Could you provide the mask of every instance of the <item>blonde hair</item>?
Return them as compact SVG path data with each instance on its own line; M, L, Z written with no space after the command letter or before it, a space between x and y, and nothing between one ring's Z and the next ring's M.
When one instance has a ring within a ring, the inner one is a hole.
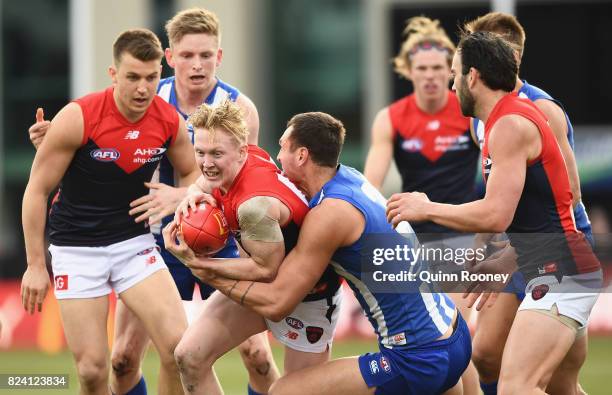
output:
M405 37L399 52L393 60L394 70L403 77L408 77L407 72L411 67L411 57L420 49L426 49L434 48L447 52L447 62L450 67L455 49L455 46L441 26L439 20L433 20L424 16L419 16L410 18L402 34Z
M513 50L517 51L519 55L519 59L522 58L526 36L524 29L517 19L513 15L499 12L491 12L469 22L464 25L464 30L468 33L472 33L480 31L491 32L500 35L503 39L509 43Z
M217 106L211 106L204 104L200 105L193 114L189 117L188 122L192 125L194 129L201 128L208 130L210 134L210 140L214 139L215 135L217 129L221 129L229 134L239 146L246 145L249 133L241 108L236 104L230 100L226 100Z
M212 12L203 8L191 8L178 13L166 23L165 28L169 41L170 47L179 42L186 34L208 34L217 38L219 44L221 40L221 35L218 17Z

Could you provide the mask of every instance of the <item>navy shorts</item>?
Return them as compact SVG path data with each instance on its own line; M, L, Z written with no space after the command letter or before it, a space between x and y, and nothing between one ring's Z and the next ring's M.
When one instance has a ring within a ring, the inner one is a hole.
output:
M447 339L436 341L426 345L414 348L405 349L379 347L381 352L365 354L359 357L359 363L361 374L369 388L376 387L375 395L428 395L441 394L454 386L459 380L469 363L471 356L471 337L466 323L459 313L454 333Z
M514 293L519 301L522 302L525 297L525 290L527 286L524 276L520 271L517 271L512 274L511 278L506 286L503 291L504 292ZM588 226L586 226L581 230L590 244L593 249L594 247L594 239L590 225L588 222Z
M161 248L161 254L172 276L180 294L182 300L192 301L195 285L198 284L201 297L204 300L208 298L215 289L197 278L191 272L185 265L165 249L163 238L161 235L154 235L158 246ZM218 258L236 258L240 256L233 236L230 236L224 249L214 256Z

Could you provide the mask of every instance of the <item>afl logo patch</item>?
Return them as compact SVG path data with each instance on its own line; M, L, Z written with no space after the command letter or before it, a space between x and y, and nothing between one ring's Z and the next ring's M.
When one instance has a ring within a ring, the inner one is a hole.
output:
M403 150L409 152L416 152L422 150L423 146L423 142L420 139L416 138L415 138L403 141L401 145Z
M90 156L94 159L101 162L110 162L115 161L119 159L120 155L119 151L113 148L100 148L90 152Z
M287 324L295 329L302 329L304 326L302 321L298 319L291 317L285 317L287 318L285 320Z

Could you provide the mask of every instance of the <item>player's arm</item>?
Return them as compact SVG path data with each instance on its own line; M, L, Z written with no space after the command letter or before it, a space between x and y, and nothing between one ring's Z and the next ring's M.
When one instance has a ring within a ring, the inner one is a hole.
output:
M242 110L249 134L247 141L249 144L258 145L259 125L259 116L256 107L252 101L244 94L240 94L236 100L236 104L239 105Z
M179 115L179 128L174 143L169 148L167 152L168 157L179 178L179 186L185 188L197 180L201 173L197 166L195 159L194 149L189 137L184 119Z
M267 282L272 281L276 276L279 267L285 256L284 240L280 225L283 216L282 212L284 207L285 213L284 217L288 217L288 210L285 205L276 198L265 196L258 196L247 200L240 205L237 211L238 220L240 228L240 238L242 246L249 256L240 258L200 258L195 267L208 270L212 275L234 280L260 281Z
M470 134L471 137L474 144L480 149L480 143L478 139L477 132L474 126L476 121L476 119L474 118L469 118Z
M388 107L378 112L373 123L371 133L371 143L366 160L364 171L364 175L372 185L381 190L392 159L393 151L393 130Z
M166 216L173 214L181 202L187 194L187 187L194 182L201 173L196 164L193 148L188 135L185 123L182 117L178 115L179 123L177 135L174 142L167 151L167 155L177 174L179 188L162 183L156 182L151 182L145 183L146 187L155 192L149 193L131 202L129 214L136 217L134 221L139 222L147 220L151 225L160 221Z
M413 193L395 194L389 200L387 207L388 220L395 224L402 220L413 221L431 221L461 232L504 232L511 223L523 189L528 161L538 156L541 151L541 140L536 126L524 118L514 115L508 115L499 119L491 131L489 138L489 154L493 163L486 185L485 195L483 199L460 205L445 204L432 202L423 193Z
M365 225L365 220L358 210L348 203L337 199L325 199L321 204L314 208L307 214L300 230L298 242L281 264L276 278L270 283L230 280L217 277L209 277L207 270L192 269L193 273L235 301L248 307L263 316L274 321L279 321L288 315L314 287L324 272L332 256L338 248L352 244L360 237ZM164 232L165 240L171 241L172 234L167 228ZM172 250L177 246L171 246Z
M80 106L75 103L70 103L61 110L52 121L43 141L37 152L32 166L29 180L23 196L22 213L22 223L26 250L27 268L22 280L21 291L23 307L32 314L37 304L39 312L50 282L46 268L45 237L45 226L47 215L47 200L49 195L61 180L83 138L83 118Z
M534 102L538 108L543 111L549 120L549 124L554 134L566 163L570 185L573 196L572 204L574 207L581 201L581 193L579 175L576 160L574 154L567 137L567 132L568 126L564 111L555 103L546 99L539 99Z

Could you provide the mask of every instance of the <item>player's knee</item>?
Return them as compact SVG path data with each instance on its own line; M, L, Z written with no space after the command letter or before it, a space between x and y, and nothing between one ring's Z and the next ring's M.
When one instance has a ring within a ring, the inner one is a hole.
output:
M89 391L105 386L108 379L108 365L105 357L101 358L89 357L82 357L77 363L77 370L81 385Z
M126 376L139 371L140 361L140 355L137 351L132 348L128 347L115 348L112 353L111 360L112 371L115 376L119 378Z
M130 343L116 343L111 355L111 366L113 370L113 374L118 377L123 377L135 372L138 372L140 367L140 352L133 347L130 346Z
M268 348L261 344L249 340L242 343L239 347L239 351L247 369L252 372L256 372L258 375L267 376L271 368L271 361L272 357Z
M174 336L176 337L167 338L164 343L160 345L156 345L159 355L160 361L163 366L167 368L176 368L176 354L178 346L180 342L180 336Z
M501 366L501 361L502 353L495 347L490 344L479 342L474 342L472 353L472 360L482 381L488 382L496 380L498 378Z
M214 360L208 360L204 355L196 353L197 348L190 347L180 342L174 351L174 360L179 372L183 375L192 375L198 372L212 367Z

